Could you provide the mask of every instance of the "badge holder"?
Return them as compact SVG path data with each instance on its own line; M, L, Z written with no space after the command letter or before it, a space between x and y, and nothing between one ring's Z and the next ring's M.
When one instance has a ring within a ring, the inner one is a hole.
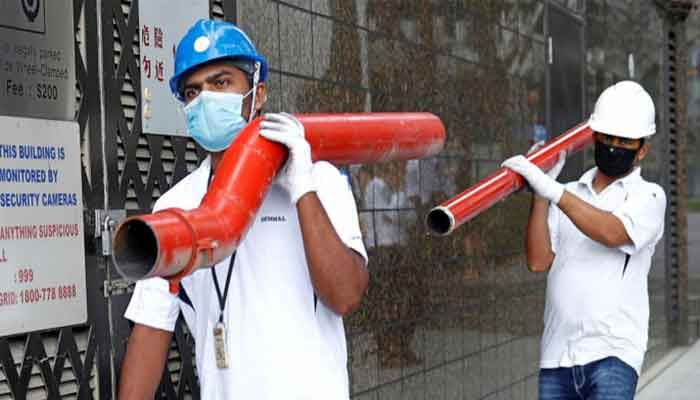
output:
M220 369L224 369L228 368L228 358L226 342L226 336L225 325L221 322L217 322L214 327L213 330L215 349L216 366Z

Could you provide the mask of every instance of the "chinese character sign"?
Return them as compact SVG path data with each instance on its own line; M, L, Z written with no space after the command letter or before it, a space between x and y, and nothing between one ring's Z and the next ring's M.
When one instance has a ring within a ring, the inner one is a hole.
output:
M185 119L181 104L175 98L169 89L169 80L173 73L174 67L174 49L189 27L199 18L209 18L209 0L150 0L139 2L140 38L140 59L142 102L142 123L144 133L168 135L187 136Z

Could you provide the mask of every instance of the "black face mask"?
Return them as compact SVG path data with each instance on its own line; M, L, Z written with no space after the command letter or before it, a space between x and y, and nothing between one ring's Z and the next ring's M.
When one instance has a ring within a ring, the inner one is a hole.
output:
M633 150L604 144L596 140L595 143L595 163L599 170L605 175L611 178L616 178L626 174L633 169L635 157L639 149Z

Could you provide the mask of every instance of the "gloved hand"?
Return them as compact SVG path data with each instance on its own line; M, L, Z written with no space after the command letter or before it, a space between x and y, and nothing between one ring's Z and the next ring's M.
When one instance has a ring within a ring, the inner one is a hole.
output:
M502 167L506 167L521 175L529 184L534 191L540 196L558 205L558 203L564 191L564 186L548 175L522 155L517 155L506 160L502 163ZM561 157L559 163L561 163Z
M566 158L566 151L561 151L559 155L559 159L555 165L548 171L545 173L553 179L556 179L561 172L565 164ZM528 149L527 156L535 152L541 148L545 143L544 139L533 144L529 150Z
M278 175L278 183L283 186L290 196L291 202L295 205L303 195L311 191L315 191L312 175L313 166L310 147L304 136L304 127L295 117L287 113L270 113L264 115L264 119L260 126L260 135L268 139L285 145L289 151L288 160Z

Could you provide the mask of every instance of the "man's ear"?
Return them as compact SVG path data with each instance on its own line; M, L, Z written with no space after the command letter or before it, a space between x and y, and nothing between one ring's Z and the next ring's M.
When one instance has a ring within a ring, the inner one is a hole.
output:
M259 82L257 88L256 87L255 110L257 114L261 111L267 100L267 95L266 84L263 82Z
M645 142L642 146L638 151L636 156L636 160L637 162L641 162L647 155L650 149L649 144L649 143L645 141Z

